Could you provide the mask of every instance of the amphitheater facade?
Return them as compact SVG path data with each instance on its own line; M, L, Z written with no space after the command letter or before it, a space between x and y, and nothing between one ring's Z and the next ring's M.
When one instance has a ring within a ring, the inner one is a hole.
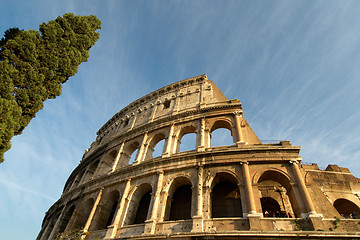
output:
M300 147L294 146L288 141L266 144L261 142L244 118L241 103L237 99L228 100L212 81L208 80L206 74L174 83L153 92L133 102L116 114L98 130L96 138L66 182L61 198L47 211L37 240L55 239L62 233L70 233L80 229L85 233L81 239L273 239L320 238L356 238L360 233L360 185L360 180L352 175L348 169L332 165L321 171L316 164L303 164L299 155ZM223 128L233 144L226 146L212 146L212 133ZM195 145L191 150L181 151L184 142L190 135ZM157 149L161 149L159 156L153 156Z

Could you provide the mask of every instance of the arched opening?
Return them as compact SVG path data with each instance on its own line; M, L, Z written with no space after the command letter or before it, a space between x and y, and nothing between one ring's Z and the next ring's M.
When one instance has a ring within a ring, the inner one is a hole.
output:
M225 146L229 146L233 145L233 140L231 135L231 131L227 130L229 129L222 128L218 128L220 129L217 129L211 133L211 147Z
M102 174L108 172L112 169L113 164L116 158L118 153L117 150L113 149L113 150L105 154L101 160L100 166L97 172L97 174Z
M184 135L181 140L181 143L179 147L179 151L177 152L181 152L190 151L196 149L196 134L194 133L189 133L185 135Z
M335 201L333 205L339 213L339 214L345 218L351 218L358 219L360 215L360 210L358 206L354 203L346 199L340 198Z
M76 187L77 186L81 183L81 181L85 173L85 169L83 169L76 177L76 178L71 187L72 188Z
M182 220L191 219L192 187L191 181L186 177L179 177L174 179L169 189L168 193L168 197L166 206L164 219L165 221L170 220Z
M192 192L191 185L183 185L176 189L176 190L173 195L172 200L169 220L182 220L191 219L191 204Z
M58 233L63 233L65 230L74 212L75 206L76 205L71 205L73 206L69 207L61 220L60 224L58 228Z
M156 134L150 141L148 145L148 146L145 159L146 160L156 157L161 156L164 149L165 135L162 133L158 133L160 134Z
M68 230L80 229L84 228L85 225L87 221L91 211L94 204L94 200L95 199L91 198L84 203L83 207L76 212L79 214L74 215L75 218L71 229Z
M234 145L233 144L234 142L232 134L232 127L230 123L226 121L216 121L213 125L210 130L211 142L211 147L224 146Z
M138 149L134 149L136 150L131 154L129 161L129 165L133 164L136 160L137 158L138 153Z
M163 150L164 152L164 147L165 139L163 139L159 141L156 145L152 154L152 158L153 158L157 157L162 156Z
M126 145L124 149L124 151L121 158L122 158L121 161L122 165L130 165L132 164L136 161L138 153L138 150L140 146L139 142L136 141Z
M267 217L299 217L301 213L297 203L294 191L292 187L288 178L280 172L272 170L269 170L264 172L261 176L258 181L257 187L260 193L260 198L262 209L263 214Z
M94 217L95 226L91 228L91 230L96 230L105 229L110 225L112 224L119 205L120 197L120 193L116 190L114 191L113 191L105 197L101 204L101 208L99 208L100 210Z
M148 191L148 192L144 194L139 203L139 206L137 210L134 222L134 224L138 224L143 223L146 221L149 208L151 197L151 191Z
M114 198L111 205L110 203L109 206L111 206L111 208L109 208L110 212L107 219L106 226L107 227L111 225L113 223L115 215L116 214L119 203L119 194L117 194L116 201Z
M46 227L44 226L42 226L42 230L43 228L44 230L39 239L43 240L41 239L47 240L52 232L56 222L60 215L60 212L59 212L54 216L55 215L50 216L50 218L47 223Z
M90 180L91 180L92 176L93 177L96 170L98 166L100 161L98 160L96 161L90 165L90 167L86 170L86 174L84 178L84 182L86 182Z
M150 184L142 184L142 185L138 187L132 195L131 200L129 203L129 205L124 224L127 225L143 223L147 220L150 205L151 195L152 189Z
M263 197L260 199L262 210L265 218L266 217L278 217L282 216L281 213L282 212L279 204L276 200L270 197Z
M227 173L218 173L214 179L212 184L211 199L211 212L212 218L240 217L242 217L243 212L242 209L240 193L237 180L231 175Z
M193 126L186 126L179 132L176 148L176 152L181 152L188 151L196 149L196 128Z

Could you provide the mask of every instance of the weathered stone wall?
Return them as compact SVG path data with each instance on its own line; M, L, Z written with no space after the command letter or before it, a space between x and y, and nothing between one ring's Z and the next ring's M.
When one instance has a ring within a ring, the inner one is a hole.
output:
M232 236L246 231L255 236L260 231L283 231L316 230L344 232L353 231L350 235L360 230L358 219L347 219L354 213L360 214L359 192L360 188L359 180L346 169L331 165L325 171L318 168L316 164L301 166L300 147L291 145L289 140L274 144L262 144L244 118L241 103L237 100L228 100L205 74L175 83L153 92L133 102L116 114L99 130L97 139L85 153L80 163L69 177L61 197L47 212L38 240L54 239L57 234L64 232L70 232L80 228L88 234L85 239L114 239L152 236L158 238L173 235L185 239L190 235L199 237L220 234ZM212 133L219 128L228 132L233 144L229 146L211 147ZM196 144L192 150L181 152L182 140L186 134L192 134ZM161 156L153 156L154 149L163 142ZM336 220L337 227L331 227Z

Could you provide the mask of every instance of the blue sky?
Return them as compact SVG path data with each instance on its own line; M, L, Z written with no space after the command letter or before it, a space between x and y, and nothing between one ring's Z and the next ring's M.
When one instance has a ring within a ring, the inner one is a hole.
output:
M94 14L102 21L101 38L91 50L89 61L81 65L78 73L63 86L63 94L55 100L49 100L21 135L13 138L11 150L5 154L5 162L0 165L0 226L1 238L5 240L35 239L46 211L60 196L66 179L78 164L85 150L95 140L97 130L110 118L129 103L154 90L180 80L206 73L229 99L238 98L243 104L244 116L261 140L287 140L302 147L301 154L304 162L315 162L324 167L330 163L349 168L354 175L360 177L360 66L360 1L219 1L107 1L1 0L0 17L0 33L11 27L38 30L39 25L67 12L84 15Z

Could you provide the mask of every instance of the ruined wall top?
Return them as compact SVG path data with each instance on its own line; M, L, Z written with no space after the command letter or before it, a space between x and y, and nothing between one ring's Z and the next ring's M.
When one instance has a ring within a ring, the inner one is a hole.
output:
M140 125L157 120L164 117L178 114L185 111L189 111L223 103L228 103L229 101L213 82L207 79L206 74L187 79L168 85L150 93L134 101L114 115L111 119L102 126L97 133L98 137L104 136L108 132L115 128L119 129L120 125L124 128L128 128L133 129ZM231 102L242 105L236 100Z

